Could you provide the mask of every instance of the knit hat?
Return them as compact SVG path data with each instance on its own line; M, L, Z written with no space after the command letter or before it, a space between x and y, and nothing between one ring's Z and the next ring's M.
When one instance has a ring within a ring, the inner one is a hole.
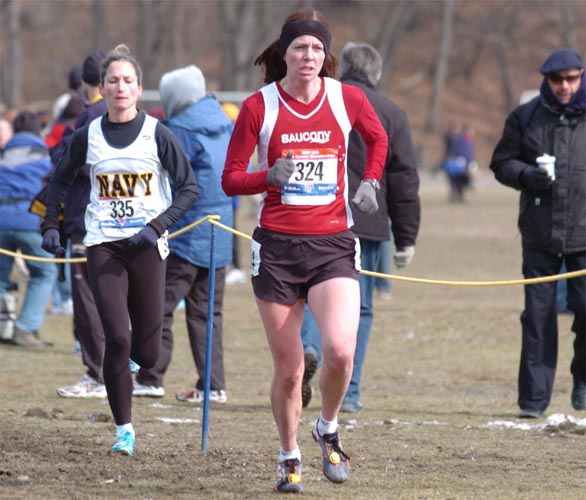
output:
M78 64L73 66L70 71L68 77L68 88L75 91L79 90L81 86L82 76L82 65Z
M555 51L549 55L541 66L539 72L544 75L547 75L572 69L582 69L584 68L581 56L574 50L566 48L562 48Z
M166 117L169 119L180 113L191 105L196 103L204 97L206 93L205 80L204 76L200 69L195 65L191 65L186 67L181 68L165 73L161 78L159 86L160 96L160 100Z
M98 86L100 83L100 64L102 60L106 57L106 53L102 50L98 50L89 54L84 61L82 69L82 80L89 85L94 86Z

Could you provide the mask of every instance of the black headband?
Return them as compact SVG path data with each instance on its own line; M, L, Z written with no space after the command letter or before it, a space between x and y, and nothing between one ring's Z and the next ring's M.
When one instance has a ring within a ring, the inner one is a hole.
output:
M279 40L279 53L281 57L283 57L288 47L295 38L304 35L311 35L317 37L323 43L326 56L327 57L330 48L331 34L326 25L318 21L301 19L292 22L285 27L281 33Z

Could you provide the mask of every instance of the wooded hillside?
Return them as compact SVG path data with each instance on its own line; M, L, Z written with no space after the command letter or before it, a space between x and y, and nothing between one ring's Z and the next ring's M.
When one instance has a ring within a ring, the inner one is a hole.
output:
M286 15L298 6L313 6L328 16L332 28L334 53L338 53L347 41L366 41L379 49L385 61L381 90L407 111L423 167L430 167L438 161L442 151L441 134L450 121L473 123L476 127L478 156L481 166L485 165L500 134L507 113L516 105L523 90L538 88L541 78L537 69L549 52L561 46L569 46L584 54L586 47L586 2L582 0L393 0L389 1L349 0L344 1L160 0L0 0L1 32L0 100L8 108L35 107L51 108L54 99L65 90L67 73L72 65L82 61L86 54L98 47L108 49L122 42L127 43L139 58L145 73L144 88L156 89L162 72L192 63L202 67L210 91L253 91L261 85L260 69L253 66L253 60L278 34Z

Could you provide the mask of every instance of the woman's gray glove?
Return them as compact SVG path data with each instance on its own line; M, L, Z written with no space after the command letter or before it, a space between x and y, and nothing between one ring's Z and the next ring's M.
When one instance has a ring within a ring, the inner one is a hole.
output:
M277 159L274 165L269 169L267 179L270 185L275 186L280 185L287 182L295 170L295 164L292 159L293 155L293 151L288 151L286 158L281 158Z
M368 182L361 182L361 183L357 190L353 199L351 200L353 205L363 214L374 214L378 209L378 203L376 197L376 191L373 185Z

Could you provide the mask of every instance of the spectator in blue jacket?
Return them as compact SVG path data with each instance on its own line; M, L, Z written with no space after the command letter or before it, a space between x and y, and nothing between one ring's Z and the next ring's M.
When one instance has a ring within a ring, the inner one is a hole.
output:
M160 83L160 98L167 121L166 126L176 135L188 156L200 190L200 196L185 216L170 228L170 234L208 215L219 215L223 224L233 227L232 199L225 194L221 186L221 178L232 127L232 123L214 96L206 93L204 76L198 67L191 65L163 74ZM203 402L209 285L210 243L211 235L209 224L202 224L169 241L170 254L167 263L162 347L158 363L151 369L141 369L137 376L134 391L134 396L164 397L163 377L171 361L173 338L172 333L173 313L180 300L185 299L187 328L194 361L198 372L198 378L194 388L176 394L178 400L193 403ZM216 232L216 258L210 402L227 403L223 360L222 315L226 267L232 260L232 233L221 230Z
M446 134L446 157L443 164L443 168L447 175L450 186L450 190L449 201L453 203L464 203L464 191L471 187L473 176L478 167L475 159L474 142L474 138L475 130L473 124L465 124L460 132L456 132L452 127L451 132Z
M41 188L43 180L52 168L48 150L40 134L41 127L37 115L29 111L22 111L14 120L14 135L6 145L0 163L0 248L11 251L20 250L23 255L52 258L53 256L41 249L42 236L39 231L41 221L40 217L29 212L29 206ZM48 345L40 339L38 331L44 319L47 303L56 277L57 269L54 263L25 260L29 275L26 293L21 311L14 324L14 331L11 344L34 347L44 347ZM3 298L10 283L10 276L14 260L12 256L0 254L0 299Z

